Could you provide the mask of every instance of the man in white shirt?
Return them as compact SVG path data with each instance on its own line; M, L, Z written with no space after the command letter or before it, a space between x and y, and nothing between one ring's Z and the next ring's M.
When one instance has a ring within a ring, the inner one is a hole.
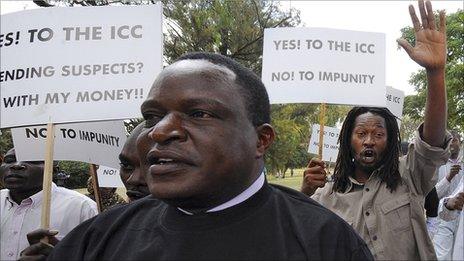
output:
M3 178L5 188L0 191L1 240L0 249L0 260L14 260L18 259L21 251L29 245L26 234L40 227L40 222L42 203L42 189L44 161L17 162L16 157L15 150L11 149L5 155L3 164L0 167L0 172ZM58 231L57 238L61 239L76 226L86 220L98 214L95 202L80 193L67 189L52 184L50 223L50 229Z
M439 199L442 199L451 195L456 190L462 179L463 175L463 171L462 154L460 149L462 142L460 134L456 131L450 131L453 138L450 145L450 158L446 164L440 167L438 173L439 177L439 181L436 186L436 188ZM437 231L433 238L434 245L438 260L447 260L451 259L453 242L456 235L456 230L458 226L458 219L446 220L441 219L439 215Z
M445 257L449 260L464 260L464 248L463 244L464 232L464 216L463 212L464 198L464 180L461 180L460 185L456 189L452 196L443 199L440 203L440 210L439 215L443 220L448 221L455 221L455 236L453 241L451 241L450 250L450 254Z

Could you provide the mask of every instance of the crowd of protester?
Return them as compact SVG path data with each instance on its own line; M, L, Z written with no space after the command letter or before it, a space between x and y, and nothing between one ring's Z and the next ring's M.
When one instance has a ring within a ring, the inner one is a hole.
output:
M209 259L260 260L314 259L327 260L464 260L463 237L463 213L464 193L462 136L455 130L447 131L447 110L444 72L446 61L445 15L441 11L437 27L430 2L419 1L420 21L412 6L409 10L416 36L416 45L412 46L401 38L398 42L413 60L426 69L428 88L424 119L411 143L402 143L396 118L387 108L354 107L344 120L339 139L339 153L332 178L328 179L325 161L312 158L305 171L300 192L267 183L263 157L277 135L271 125L269 99L263 83L254 73L228 57L209 53L193 53L182 56L164 69L156 79L146 101L140 106L144 121L131 132L120 154L120 175L127 192L127 202L118 195L115 188L99 188L104 213L98 213L91 178L88 183L89 196L52 184L50 229L40 229L44 161L25 162L17 160L14 147L0 158L1 212L1 260L144 260L148 259L197 260Z

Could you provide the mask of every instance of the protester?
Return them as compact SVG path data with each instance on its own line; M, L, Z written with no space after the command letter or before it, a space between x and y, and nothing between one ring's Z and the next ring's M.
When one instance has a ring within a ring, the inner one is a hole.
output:
M133 202L150 194L148 187L145 181L144 173L140 169L140 160L136 148L136 141L143 129L145 122L143 122L135 128L129 136L125 143L119 156L120 164L120 175L126 189L126 195L128 196L129 202Z
M125 143L119 156L120 162L120 175L126 189L129 202L133 202L150 194L142 172L140 169L140 163L137 151L136 150L136 139L143 129L145 123L141 122L131 133ZM45 260L54 247L59 241L53 237L53 231L43 229L39 229L27 234L28 240L31 245L22 252L20 260L22 261L33 260ZM40 243L40 239L47 237L50 239L49 244Z
M446 164L440 167L438 173L439 181L436 187L438 195L440 199L450 196L458 187L463 178L463 170L462 155L460 147L462 143L460 134L456 131L452 129L451 133L453 137L450 147L450 158ZM433 238L433 241L438 260L447 260L451 259L453 251L453 243L458 235L457 232L459 219L443 220L439 219L437 230Z
M462 142L460 134L455 130L451 130L452 139L450 146L450 158L447 163L439 168L439 174L438 172L439 181L436 186L437 192L440 199L449 196L458 186L463 176L463 158L460 147L461 149Z
M464 215L463 211L464 199L464 179L461 179L460 185L456 189L452 196L443 199L440 205L440 217L445 221L449 222L455 220L456 227L455 231L455 235L451 243L450 250L451 254L442 258L447 258L447 260L464 260L464 246L463 242L464 238Z
M305 171L302 191L343 218L352 225L366 242L376 259L397 260L424 260L437 259L426 228L423 206L424 198L436 183L436 168L445 163L449 156L447 147L451 138L446 133L446 93L444 83L444 72L446 57L445 14L441 11L439 30L435 26L435 19L430 2L419 1L419 10L421 15L422 25L416 15L413 6L409 8L414 27L416 43L414 48L403 39L397 40L413 60L426 69L428 84L428 92L426 104L424 122L418 129L415 140L411 146L408 155L399 159L400 137L396 119L388 109L379 108L355 107L349 112L340 132L340 148L334 172L334 182L326 183L326 174L324 162L313 158Z
M6 153L3 164L0 167L6 189L0 191L1 238L0 260L14 260L18 259L20 252L29 245L26 238L26 234L40 227L42 202L42 188L44 165L43 161L17 162L15 150L14 147ZM97 214L96 203L79 193L74 191L59 187L52 183L51 196L50 227L53 235L60 239L73 229L74 227Z
M116 193L116 188L108 187L100 187L99 190L100 194L101 210L102 212L107 210L117 205L124 204L127 202L120 196ZM87 189L88 193L86 195L94 201L95 201L95 195L93 187L92 177L89 177L87 183Z
M254 73L228 58L215 54L196 53L186 55L164 69L158 77L141 109L146 123L137 141L137 148L148 186L152 195L122 207L114 208L78 227L55 247L48 260L72 259L77 260L206 260L257 260L318 259L368 260L372 258L365 244L350 227L337 216L296 191L267 183L263 174L264 163L263 156L274 140L274 130L270 124L269 101L263 83Z

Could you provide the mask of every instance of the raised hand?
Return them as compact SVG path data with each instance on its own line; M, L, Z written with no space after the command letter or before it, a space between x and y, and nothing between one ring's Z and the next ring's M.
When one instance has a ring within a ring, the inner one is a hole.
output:
M440 18L438 30L437 29L435 19L430 1L426 1L424 5L424 0L419 0L419 8L421 19L421 23L419 20L412 5L409 6L409 11L412 21L415 33L415 47L411 46L405 39L398 39L397 42L408 54L411 58L413 60L428 70L444 69L446 61L446 20L444 11L441 11L439 16Z

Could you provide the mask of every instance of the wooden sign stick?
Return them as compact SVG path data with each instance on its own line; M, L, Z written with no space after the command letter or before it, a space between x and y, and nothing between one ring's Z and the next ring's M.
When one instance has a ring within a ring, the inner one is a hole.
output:
M93 187L95 200L97 204L98 213L101 213L102 211L102 204L100 196L99 186L97 172L96 174L96 169L97 169L95 164L90 164L90 173L92 180L92 185Z
M43 200L41 216L41 229L49 229L50 223L50 218L51 196L51 190L53 171L53 164L54 142L54 127L53 123L48 123L47 126L46 149L45 156L44 172L43 179Z
M326 107L326 103L322 103L320 104L319 123L320 128L319 131L319 135L318 154L318 158L322 160L323 147L323 143L325 120ZM310 162L308 162L307 168L309 168L309 166Z
M322 160L323 147L324 141L324 131L325 121L326 107L326 103L321 103L320 105L319 124L320 128L319 133L318 155L320 160Z

